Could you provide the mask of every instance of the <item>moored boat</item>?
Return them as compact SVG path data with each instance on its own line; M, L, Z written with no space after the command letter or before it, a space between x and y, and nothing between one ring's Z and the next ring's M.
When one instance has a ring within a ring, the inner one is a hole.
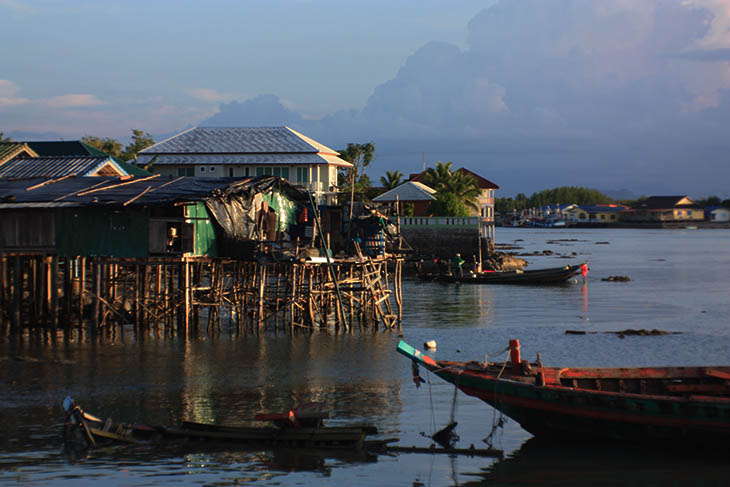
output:
M574 276L581 273L584 265L587 273L587 263L571 265L559 267L529 270L501 271L492 271L477 273L466 273L462 276L451 274L419 274L420 280L447 283L480 284L517 284L532 285L553 284L562 283Z
M70 446L88 448L111 443L128 443L151 442L176 439L210 441L218 443L233 443L256 446L286 447L316 449L348 449L361 450L366 447L366 435L378 433L374 426L326 426L322 420L329 417L329 413L321 409L319 403L311 403L283 413L277 413L257 415L255 420L272 422L275 426L232 426L187 422L183 422L177 426L156 426L128 423L116 423L110 419L104 420L84 411L70 398L66 398L63 405L66 413L66 420L64 426L64 438Z
M646 442L679 441L695 444L713 444L730 440L730 366L683 367L585 368L544 367L539 359L535 364L520 360L518 340L512 340L510 362L499 363L438 361L401 341L397 351L445 380L454 384L466 394L479 398L518 422L524 429L536 436L562 440L593 439Z

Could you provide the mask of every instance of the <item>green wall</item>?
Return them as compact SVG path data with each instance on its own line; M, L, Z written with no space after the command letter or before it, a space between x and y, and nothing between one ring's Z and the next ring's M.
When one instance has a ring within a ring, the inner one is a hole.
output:
M59 256L104 256L138 258L146 257L148 253L148 221L149 217L146 211L126 209L118 211L101 208L68 208L59 210L55 215L56 241L57 252Z

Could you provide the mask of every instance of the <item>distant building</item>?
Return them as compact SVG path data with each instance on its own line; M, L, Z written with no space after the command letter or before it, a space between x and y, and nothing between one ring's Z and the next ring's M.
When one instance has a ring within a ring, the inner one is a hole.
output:
M399 206L398 211L399 215L404 215L404 205L409 204L413 205L413 216L428 216L428 206L431 202L436 200L435 193L437 191L417 181L407 181L399 186L380 195L372 200L377 203L388 203L394 206L397 202Z
M593 204L591 205L580 205L579 209L587 215L586 223L596 225L607 225L616 224L621 220L621 216L629 210L628 206L617 204Z
M338 169L353 167L350 163L340 158L339 153L287 127L200 127L187 130L141 151L138 155L138 164L143 165L152 163L156 172L169 177L189 176L202 177L246 177L271 175L282 178L313 193L319 202L333 204L338 191L337 182Z
M705 209L705 213L707 220L711 222L730 222L730 209L722 207L709 207Z
M479 233L480 239L486 241L488 250L493 250L495 233L494 192L500 187L487 179L465 168L460 168L453 172L457 172L468 175L474 178L481 192L478 198L478 209L472 210L474 216L479 218ZM426 171L416 174L411 174L410 181L420 182L425 175Z
M652 196L632 207L629 211L622 215L623 220L629 222L657 222L661 223L670 222L675 222L698 221L704 220L704 209L688 196Z
M469 175L475 179L481 191L481 194L478 199L478 209L473 210L473 215L481 217L494 224L494 196L495 190L499 189L499 186L487 179L465 168L460 168L454 171ZM411 174L409 180L414 181L421 182L427 171L415 174Z

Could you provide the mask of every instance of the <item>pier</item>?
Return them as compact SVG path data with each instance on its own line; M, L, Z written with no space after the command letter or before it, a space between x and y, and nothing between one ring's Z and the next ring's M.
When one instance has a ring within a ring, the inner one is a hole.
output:
M64 258L48 254L0 254L0 330L6 335L34 329L77 331L93 334L131 325L137 334L152 333L159 335L214 333L226 328L237 334L255 333L266 330L276 333L327 327L344 333L358 329L399 328L402 315L402 258L371 258L360 254L356 257L332 260L333 282L327 263L303 260L282 263L199 257L133 259L80 257ZM394 271L389 275L388 263Z

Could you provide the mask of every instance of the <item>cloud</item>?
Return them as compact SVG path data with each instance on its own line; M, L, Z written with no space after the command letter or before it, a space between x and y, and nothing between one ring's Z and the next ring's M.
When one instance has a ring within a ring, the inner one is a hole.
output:
M0 0L0 7L4 7L16 13L23 14L27 14L34 13L36 10L32 7L26 3L22 2L18 0Z
M20 89L18 85L13 82L9 80L4 79L0 79L0 97L11 97L17 93Z
M46 109L50 108L57 109L73 108L92 107L106 104L92 94L68 94L45 98L32 99L25 97L19 97L15 96L20 90L20 86L10 80L0 79L0 108L14 107L24 105Z
M199 126L270 126L295 125L303 121L303 117L294 111L286 108L281 100L276 95L261 95L242 102L234 101L227 103L221 104L219 112L200 122Z
M38 102L51 108L71 108L92 107L106 104L105 103L92 94L67 94L44 99Z
M0 79L0 108L7 107L12 107L26 104L30 102L30 100L26 98L13 96L20 90L20 87L15 83L9 80L4 79Z
M192 89L186 90L187 93L197 99L208 102L221 102L225 100L230 100L234 96L220 92L213 89L201 88Z

